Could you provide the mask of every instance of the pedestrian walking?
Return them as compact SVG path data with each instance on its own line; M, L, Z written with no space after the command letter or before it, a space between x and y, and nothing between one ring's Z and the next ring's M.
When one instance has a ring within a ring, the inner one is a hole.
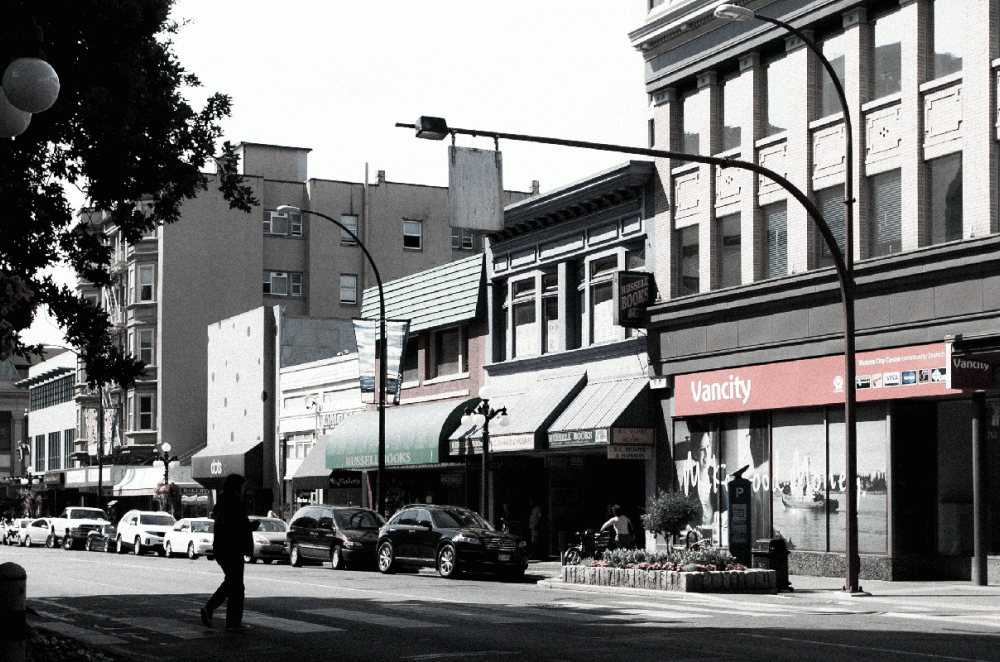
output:
M213 509L214 529L214 553L216 562L221 566L225 577L223 582L200 611L201 621L208 628L213 627L213 612L226 601L226 632L241 632L247 629L242 623L244 596L244 555L252 552L253 546L252 532L259 527L260 521L249 522L243 498L245 478L237 474L230 474L225 478L218 502Z

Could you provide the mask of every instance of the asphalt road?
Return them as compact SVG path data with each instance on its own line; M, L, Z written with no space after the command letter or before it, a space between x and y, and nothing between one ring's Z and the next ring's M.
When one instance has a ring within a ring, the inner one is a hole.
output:
M1000 658L1000 591L953 585L895 588L895 593L859 598L825 590L803 590L775 595L694 595L613 590L584 591L561 588L531 568L526 583L512 584L481 576L444 580L428 571L383 576L376 571L332 571L329 565L293 568L285 564L247 566L246 634L225 634L223 609L216 613L216 629L208 630L199 623L198 609L223 578L217 564L204 559L123 556L56 549L0 547L0 562L12 561L26 568L28 605L38 612L31 625L84 641L120 658L146 662L203 660L234 661L424 660L655 661L716 660L914 662L936 661L997 662Z

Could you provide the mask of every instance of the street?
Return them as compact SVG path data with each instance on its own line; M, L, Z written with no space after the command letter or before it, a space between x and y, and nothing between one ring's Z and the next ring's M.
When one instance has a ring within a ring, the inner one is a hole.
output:
M27 599L39 616L28 619L32 626L82 640L114 655L149 662L201 659L224 660L439 660L725 660L898 661L937 660L997 662L997 588L927 584L881 596L851 597L835 591L803 590L775 595L654 594L636 591L580 591L556 587L533 565L524 584L513 584L479 576L445 580L428 571L390 575L364 570L332 571L328 565L294 568L284 564L246 566L246 634L224 633L224 608L216 612L214 631L199 624L198 609L223 578L218 565L205 559L141 557L51 549L2 547L0 561L18 563L28 572Z

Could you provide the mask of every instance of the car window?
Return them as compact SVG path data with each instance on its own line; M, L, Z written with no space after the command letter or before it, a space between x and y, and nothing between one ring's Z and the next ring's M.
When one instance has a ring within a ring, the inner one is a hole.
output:
M189 526L187 522L179 522L174 526L173 530L178 531L183 531L187 530L188 526Z
M262 520L258 531L263 532L283 532L287 531L287 526L283 521L275 520Z
M311 529L317 527L317 521L314 516L315 509L307 508L299 511L292 519L291 526L298 528Z
M191 522L191 533L214 533L214 521L201 521L199 522Z
M139 523L145 525L171 526L175 523L175 519L170 515L166 513L151 513L147 514L143 514L139 516Z
M396 521L396 524L407 526L412 526L416 525L417 517L417 512L413 509L408 509L400 513Z
M433 513L434 520L437 526L441 528L461 528L492 529L493 527L474 512L455 509L449 509L447 510L435 510Z
M378 529L386 521L373 511L362 509L344 509L335 512L335 519L339 528L344 529Z
M40 519L33 522L32 526L36 528L41 528L45 526L46 525L44 520Z
M331 510L323 509L318 521L318 525L320 528L329 529L333 528L333 518Z
M106 515L102 510L96 509L75 509L69 512L69 519L106 519Z
M430 514L425 510L422 509L417 511L417 524L422 526L426 525L433 528L433 523L431 519Z

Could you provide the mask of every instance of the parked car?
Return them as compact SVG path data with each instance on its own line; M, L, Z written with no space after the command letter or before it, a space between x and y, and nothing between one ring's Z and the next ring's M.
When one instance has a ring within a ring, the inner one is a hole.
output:
M27 526L21 529L21 538L24 546L29 547L36 545L44 545L50 548L56 546L52 534L52 518L37 518L29 521Z
M170 529L166 533L163 540L165 556L170 557L176 554L186 554L188 558L193 560L202 554L212 558L214 538L214 520L204 517L184 518L180 520Z
M244 562L249 563L255 563L259 558L265 563L270 563L275 560L288 560L289 552L287 541L287 535L288 527L283 520L275 518L256 516L250 516L251 522L260 521L259 528L253 532L253 553L244 556Z
M51 525L55 544L61 544L65 550L70 550L76 547L83 547L88 533L110 523L107 514L100 508L70 506L65 508L58 518L53 518Z
M21 518L13 520L8 526L6 534L6 544L13 545L24 546L25 542L24 531L33 520L32 518Z
M166 553L163 545L165 533L176 524L175 518L167 512L131 510L127 512L120 520L117 526L116 547L119 554L124 553L129 547L135 555L140 555L149 550L156 550L161 556Z
M106 524L97 529L88 532L84 545L85 550L90 551L96 551L114 553L117 548L116 540L117 530L116 526L112 524Z
M379 533L377 552L378 567L382 573L391 573L399 566L435 567L442 577L451 578L463 571L475 570L497 572L512 580L522 580L528 564L525 540L513 534L496 531L491 524L469 509L456 506L429 504L419 504L405 507L394 515Z
M340 507L324 505L311 505L300 508L291 519L287 535L289 546L289 561L295 567L299 567L304 563L330 561L332 569L343 569L350 565L374 564L378 531L385 521L379 514L370 509L358 507Z

